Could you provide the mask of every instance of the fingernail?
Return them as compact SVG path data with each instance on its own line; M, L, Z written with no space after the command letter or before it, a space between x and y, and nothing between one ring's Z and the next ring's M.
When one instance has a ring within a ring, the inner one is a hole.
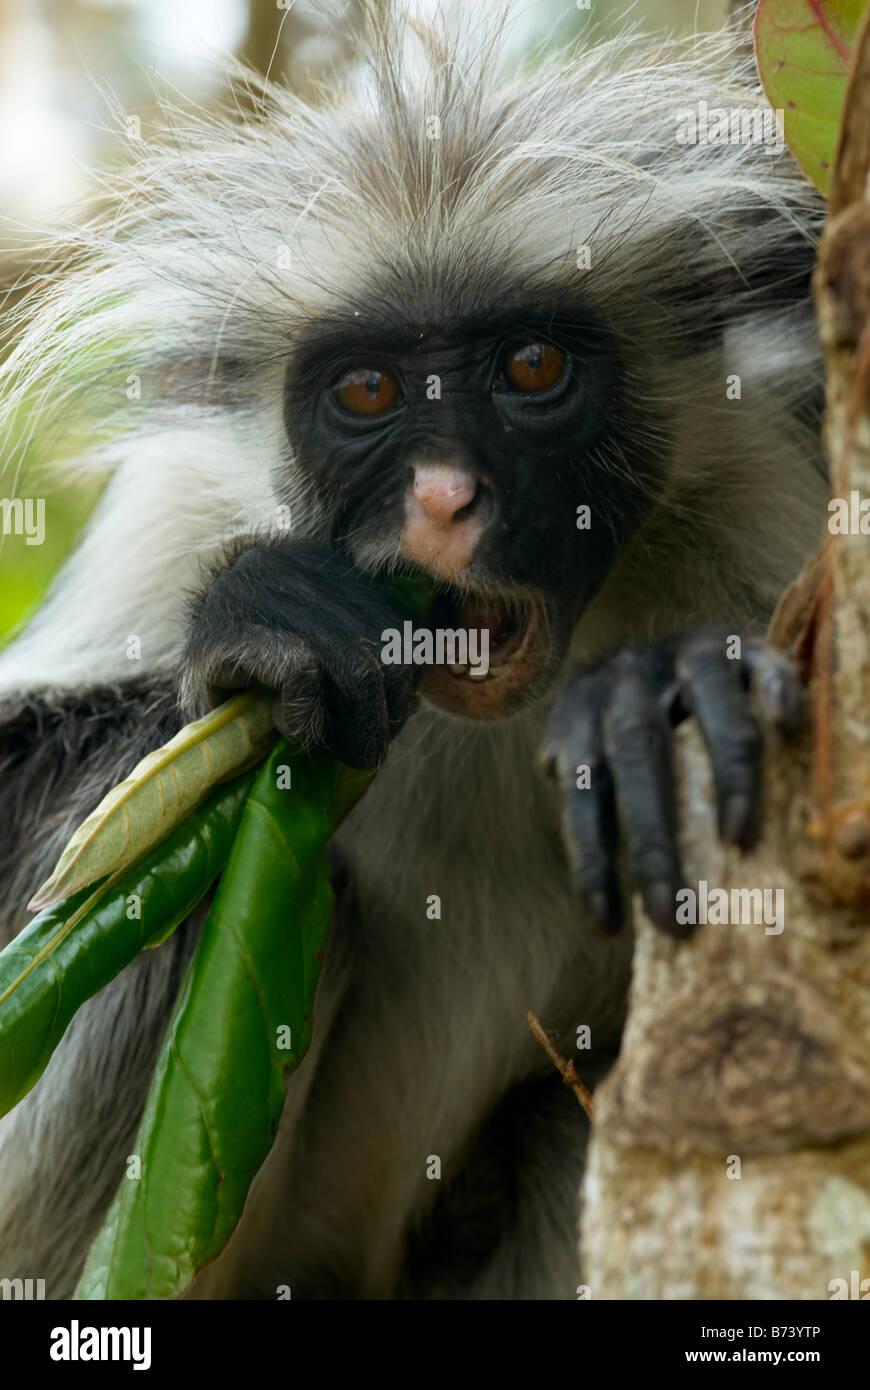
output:
M724 807L720 827L720 836L727 844L740 845L745 841L751 807L750 799L744 794L735 794L728 799Z
M674 931L676 927L676 894L671 884L666 881L658 881L644 888L642 894L645 910L652 922L662 930Z
M619 931L623 924L621 904L603 890L598 890L590 893L586 896L586 903L590 914L598 927L606 933L614 933Z

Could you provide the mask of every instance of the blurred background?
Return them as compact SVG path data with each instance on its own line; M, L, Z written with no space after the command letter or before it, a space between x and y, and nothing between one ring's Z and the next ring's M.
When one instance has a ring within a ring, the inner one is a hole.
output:
M24 249L48 227L59 228L118 157L118 139L108 127L107 91L146 128L154 113L152 89L156 77L205 106L222 97L221 57L232 53L304 93L316 72L352 56L355 0L332 0L332 9L343 12L340 25L328 25L314 0L57 0L0 0L0 352L7 352L15 339L8 318L21 294L15 286L25 264ZM26 545L19 535L0 536L0 645L24 622L78 538L96 499L93 485L46 483L40 472L51 444L39 438L39 421L31 421L25 472L16 473L22 438L0 439L0 497L45 497L45 539L42 545ZM511 41L517 52L542 42L554 45L611 32L628 22L653 32L682 33L719 27L725 16L728 0L588 0L588 10L568 0L507 0L512 16ZM430 0L416 0L423 11Z

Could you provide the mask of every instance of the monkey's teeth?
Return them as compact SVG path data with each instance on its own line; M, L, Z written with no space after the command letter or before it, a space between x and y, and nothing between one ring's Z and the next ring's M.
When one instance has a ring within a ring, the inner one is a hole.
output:
M502 676L507 669L507 663L501 663L489 667L486 671L472 670L467 665L457 664L450 664L448 668L454 677L467 679L478 682Z
M454 677L467 679L472 681L479 682L502 676L508 670L508 663L502 663L489 666L487 670L483 671L472 669L466 664L449 664L447 668Z

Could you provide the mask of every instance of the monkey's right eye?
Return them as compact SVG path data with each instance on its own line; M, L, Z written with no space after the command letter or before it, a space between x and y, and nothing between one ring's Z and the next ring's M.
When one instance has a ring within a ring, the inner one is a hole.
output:
M370 416L384 414L393 409L400 397L399 387L394 377L380 368L359 368L346 373L334 387L335 398L342 407L352 414Z

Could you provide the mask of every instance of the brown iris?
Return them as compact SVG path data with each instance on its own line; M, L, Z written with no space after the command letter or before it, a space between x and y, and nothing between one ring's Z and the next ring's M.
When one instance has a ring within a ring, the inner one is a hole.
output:
M554 347L546 343L532 342L512 349L505 360L504 369L507 379L515 389L524 392L538 392L547 390L559 381L564 371L565 361L562 353Z
M385 413L394 407L399 397L399 389L395 378L380 368L359 368L346 373L335 386L336 397L342 406L351 413L361 415L376 415Z

